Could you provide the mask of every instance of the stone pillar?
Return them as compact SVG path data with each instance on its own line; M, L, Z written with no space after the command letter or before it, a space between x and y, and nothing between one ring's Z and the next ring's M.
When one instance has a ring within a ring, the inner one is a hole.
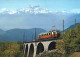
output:
M28 44L28 48L27 57L29 56L30 44Z
M48 51L48 48L49 42L43 42L44 47L44 51Z
M26 45L24 44L23 44L23 54L24 52L23 57L25 56Z
M34 52L33 57L36 57L37 45L37 43L34 43Z

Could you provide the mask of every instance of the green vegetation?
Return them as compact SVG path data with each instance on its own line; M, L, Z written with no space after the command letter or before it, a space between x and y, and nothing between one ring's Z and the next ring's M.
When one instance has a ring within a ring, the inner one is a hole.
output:
M56 49L63 54L65 53L65 49L64 42L63 40L57 40L56 45Z
M80 24L79 24L74 28L68 29L64 34L64 36L61 32L61 37L62 39L57 40L56 45L56 49L57 51L52 50L55 52L51 52L49 53L45 52L41 54L40 54L36 57L74 57L75 54L75 57L77 56L80 57L79 53L80 55Z
M50 51L41 53L35 57L63 57L64 55L62 53L58 52L58 50L53 51L55 50Z
M64 53L64 57L68 57L75 52L79 52L80 50L80 24L78 24L75 28L75 29L72 28L66 31L62 37L64 39L60 40L57 40L57 42L56 46L57 50L58 50L63 53Z
M0 57L22 57L23 53L23 47L22 49L23 45L22 46L23 43L19 41L20 42L14 43L16 42L12 42L2 41L4 42L0 42Z
M77 51L80 51L80 24L78 24L75 29L71 29L66 31L63 37L64 44L65 48L65 57L66 57L73 53Z

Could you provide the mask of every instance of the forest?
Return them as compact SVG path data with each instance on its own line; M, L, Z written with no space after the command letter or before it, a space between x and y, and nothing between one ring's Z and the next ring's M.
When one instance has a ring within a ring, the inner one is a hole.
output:
M23 55L23 43L19 41L17 42L13 42L3 41L1 42L0 43L0 57L22 57Z

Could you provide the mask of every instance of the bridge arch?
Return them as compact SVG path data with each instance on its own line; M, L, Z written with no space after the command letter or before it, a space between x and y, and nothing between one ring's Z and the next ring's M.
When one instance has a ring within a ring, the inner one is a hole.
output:
M30 46L29 53L29 57L33 57L34 51L34 45L32 43Z
M37 45L37 49L36 54L38 54L44 51L44 47L42 43L40 43Z
M48 50L52 50L56 48L56 42L51 42L48 47Z

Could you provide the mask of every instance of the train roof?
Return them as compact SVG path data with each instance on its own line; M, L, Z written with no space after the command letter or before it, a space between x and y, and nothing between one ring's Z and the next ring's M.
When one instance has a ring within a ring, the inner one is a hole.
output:
M54 31L60 31L58 30L51 30Z
M49 32L43 32L45 33L40 33L39 35L45 34Z

